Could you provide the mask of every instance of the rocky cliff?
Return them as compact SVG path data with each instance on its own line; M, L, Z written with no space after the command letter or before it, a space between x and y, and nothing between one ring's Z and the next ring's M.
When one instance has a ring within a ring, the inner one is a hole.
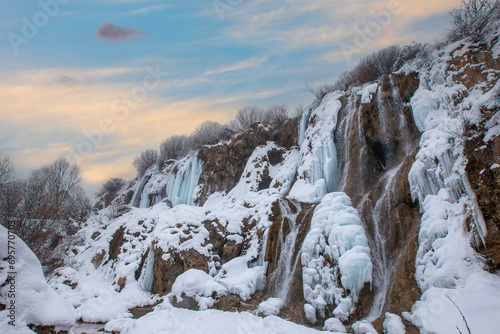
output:
M498 54L498 37L487 45L455 44L435 55L431 66L409 65L400 71L363 86L330 93L306 111L301 119L291 120L276 130L258 122L224 142L205 147L179 161L170 161L162 170L152 169L114 201L113 210L106 208L95 214L80 233L84 241L68 262L72 266L57 272L51 283L67 298L74 299L87 289L89 277L109 286L105 293L82 297L75 303L84 321L106 321L94 312L107 303L121 305L118 311L124 314L135 307L155 304L194 309L213 308L226 311L251 311L262 316L275 315L309 326L343 329L360 332L372 326L379 332L390 322L404 323L407 333L432 331L439 326L428 314L432 303L451 306L443 294L463 303L473 291L472 282L495 281L493 291L500 289L496 278L483 269L497 270L499 265L500 230L498 181L500 172ZM453 323L458 320L444 311L441 315ZM480 322L481 316L474 314L469 317L471 322Z

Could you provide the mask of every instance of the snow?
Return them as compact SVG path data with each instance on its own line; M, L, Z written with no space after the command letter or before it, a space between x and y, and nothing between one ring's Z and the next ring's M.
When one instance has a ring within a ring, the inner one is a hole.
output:
M278 315L280 311L284 304L282 299L280 298L270 298L265 301L259 304L257 311L257 312L266 316L274 315L274 316Z
M362 320L353 324L352 327L354 331L355 334L378 334L377 332L371 323L363 320Z
M377 92L378 86L379 86L378 83L368 84L362 91L361 94L361 103L363 104L372 102L373 95Z
M0 280L1 284L0 291L0 303L7 305L7 309L0 312L0 331L4 333L34 333L25 327L30 324L45 326L54 326L59 330L69 330L75 323L77 317L74 308L53 290L49 286L45 279L40 262L36 256L22 240L13 234L10 234L4 226L0 225ZM12 313L9 308L13 299L15 303L15 327L8 322L14 320L9 317ZM11 268L8 261L9 253L15 250L15 262ZM12 293L16 294L14 298L9 297ZM14 272L17 274L8 276L10 272Z
M345 321L353 310L359 294L365 283L371 282L372 276L372 265L366 236L362 227L360 218L356 209L352 207L349 197L343 193L330 193L325 196L315 210L311 222L311 227L304 241L301 252L301 262L303 266L303 273L304 295L307 305L310 321L313 317L312 308L324 317L324 309L326 305L336 303L337 307L334 312L335 317ZM328 262L325 258L330 258L334 264ZM341 287L336 283L340 277Z
M256 291L262 289L264 285L265 266L257 266L249 269L247 262L244 257L237 257L232 260L224 264L215 279L216 281L224 286L230 294L237 294L244 300L248 300Z
M214 280L211 276L200 270L194 269L190 269L177 277L172 287L172 295L175 296L178 301L182 301L184 293L187 297L192 297L197 301L200 308L202 310L206 309L214 304L215 300L211 296L219 297L227 294L227 289L222 285Z
M431 288L424 293L419 301L413 306L411 315L405 314L407 319L411 321L418 326L423 334L438 333L446 333L455 332L457 326L462 333L468 333L465 322L462 317L463 314L472 333L491 334L497 333L500 326L500 287L499 289L500 279L498 276L476 271L469 276L466 284L455 289Z
M323 329L325 331L335 332L340 333L346 333L347 331L345 327L340 320L339 320L335 318L328 318L330 319L326 319L325 322Z
M192 311L184 309L171 308L166 310L150 313L138 319L116 319L106 324L105 329L108 331L118 331L122 334L134 334L138 333L145 334L190 334L194 333L215 334L288 334L292 333L297 334L304 334L323 333L314 329L298 325L274 316L270 316L265 318L261 318L247 312L236 313L228 312L224 312L216 310Z
M401 318L398 315L390 313L386 312L388 313L385 313L385 319L383 323L384 333L391 334L405 334L405 327L403 323Z

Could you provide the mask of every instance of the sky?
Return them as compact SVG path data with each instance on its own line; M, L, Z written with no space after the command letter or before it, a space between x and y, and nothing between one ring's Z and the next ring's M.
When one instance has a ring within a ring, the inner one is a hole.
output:
M418 42L431 42L442 39L450 22L449 11L459 6L461 0L354 0L350 1L330 0L171 0L2 0L0 6L0 153L9 155L15 164L18 178L25 177L29 172L64 155L81 166L83 186L91 196L111 177L134 178L133 159L146 149L158 149L161 142L171 135L188 134L207 119L224 123L231 120L239 109L247 105L269 106L284 103L292 110L299 104L307 106L314 99L307 88L334 82L340 73L353 67L360 58L385 46Z

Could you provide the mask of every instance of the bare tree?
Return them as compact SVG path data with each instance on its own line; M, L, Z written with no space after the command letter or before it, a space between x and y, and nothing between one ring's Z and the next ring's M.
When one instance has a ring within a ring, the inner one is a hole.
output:
M494 28L493 24L498 25L500 18L500 0L464 0L460 8L451 12L452 20L452 24L447 36L449 41L453 42L467 38L470 38L472 42L481 42L489 32Z
M155 150L150 149L142 152L139 156L134 159L133 164L136 170L139 177L142 177L148 169L157 163L158 159L158 152Z
M0 154L0 186L1 186L7 183L13 178L14 168L11 160L8 156Z
M57 249L62 250L60 246L68 241L77 230L78 224L84 221L90 212L90 201L83 190L79 185L80 179L80 169L77 165L69 163L66 159L60 158L52 163L41 168L32 171L26 180L12 182L8 192L15 200L7 204L9 211L9 220L15 221L15 231L30 247L37 255L43 265L49 265L51 269L62 263L63 255L54 251Z

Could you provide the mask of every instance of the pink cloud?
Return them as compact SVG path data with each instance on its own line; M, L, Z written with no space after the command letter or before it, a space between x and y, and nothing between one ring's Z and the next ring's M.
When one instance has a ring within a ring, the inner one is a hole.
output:
M142 31L137 30L133 28L117 26L111 23L105 23L97 30L97 34L100 39L111 41L119 41L130 40L138 36L143 35L147 35L147 33Z

